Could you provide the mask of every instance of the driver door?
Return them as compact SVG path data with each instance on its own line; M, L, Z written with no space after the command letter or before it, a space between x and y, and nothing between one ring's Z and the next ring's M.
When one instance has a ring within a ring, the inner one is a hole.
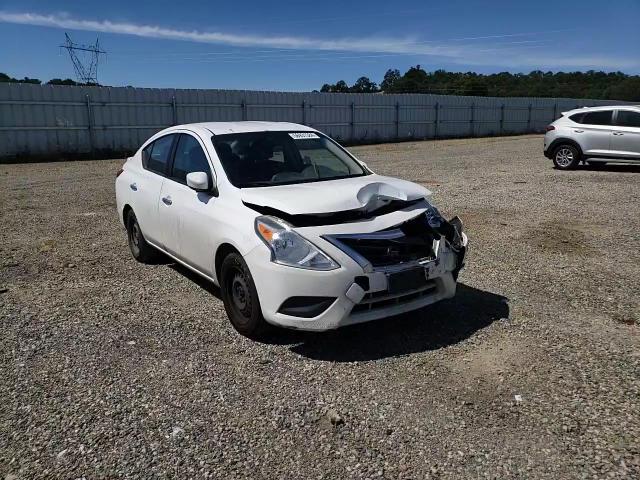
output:
M164 245L167 251L190 266L207 275L212 276L213 256L216 243L216 229L213 219L218 200L209 192L197 192L186 185L186 174L201 171L207 173L209 180L209 186L213 185L214 178L206 150L198 138L188 133L181 133L178 141L168 177L163 184L159 204L160 219L163 223Z

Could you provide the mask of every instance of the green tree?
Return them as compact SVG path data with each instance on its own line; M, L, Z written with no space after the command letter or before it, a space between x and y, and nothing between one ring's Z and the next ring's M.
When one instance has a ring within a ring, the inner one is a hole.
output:
M397 82L401 77L400 71L397 69L389 69L385 74L383 80L380 85L380 87L383 92L389 93L394 91Z
M352 87L350 87L349 91L355 93L375 93L379 91L378 87L376 83L371 81L368 77L362 76L356 81Z
M66 85L75 86L79 85L78 83L73 80L68 78L63 80L59 78L55 78L48 81L47 84L52 85Z

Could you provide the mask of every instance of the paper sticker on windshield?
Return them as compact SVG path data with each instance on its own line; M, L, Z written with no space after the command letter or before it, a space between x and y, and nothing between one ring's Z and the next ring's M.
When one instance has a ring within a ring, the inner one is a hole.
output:
M315 139L319 139L319 137L317 134L310 132L296 132L292 133L289 133L290 137L294 139L294 140Z

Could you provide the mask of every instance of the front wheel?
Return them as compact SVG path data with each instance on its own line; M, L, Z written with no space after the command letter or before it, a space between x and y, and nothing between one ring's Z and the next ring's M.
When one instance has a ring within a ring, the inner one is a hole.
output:
M241 255L237 253L231 253L224 258L221 267L221 294L226 312L234 328L241 334L250 338L258 338L268 331L268 324L263 318L256 288L248 267Z
M554 151L553 158L553 162L556 168L562 170L567 170L574 169L578 164L580 160L580 154L577 148L571 145L559 145Z

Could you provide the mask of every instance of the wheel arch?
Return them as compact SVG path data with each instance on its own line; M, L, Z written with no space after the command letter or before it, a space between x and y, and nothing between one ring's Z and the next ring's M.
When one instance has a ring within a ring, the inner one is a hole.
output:
M122 210L122 222L126 229L127 225L126 224L127 221L127 217L129 213L129 212L133 211L133 209L129 204L125 204Z
M581 147L578 142L570 138L566 138L558 138L554 140L551 144L548 149L552 157L554 153L557 148L563 145L570 145L577 149L581 160L584 158L584 153Z
M237 247L236 247L230 243L227 242L220 244L216 251L214 262L214 271L216 280L220 285L220 273L221 267L225 257L231 253L236 253L241 254Z

